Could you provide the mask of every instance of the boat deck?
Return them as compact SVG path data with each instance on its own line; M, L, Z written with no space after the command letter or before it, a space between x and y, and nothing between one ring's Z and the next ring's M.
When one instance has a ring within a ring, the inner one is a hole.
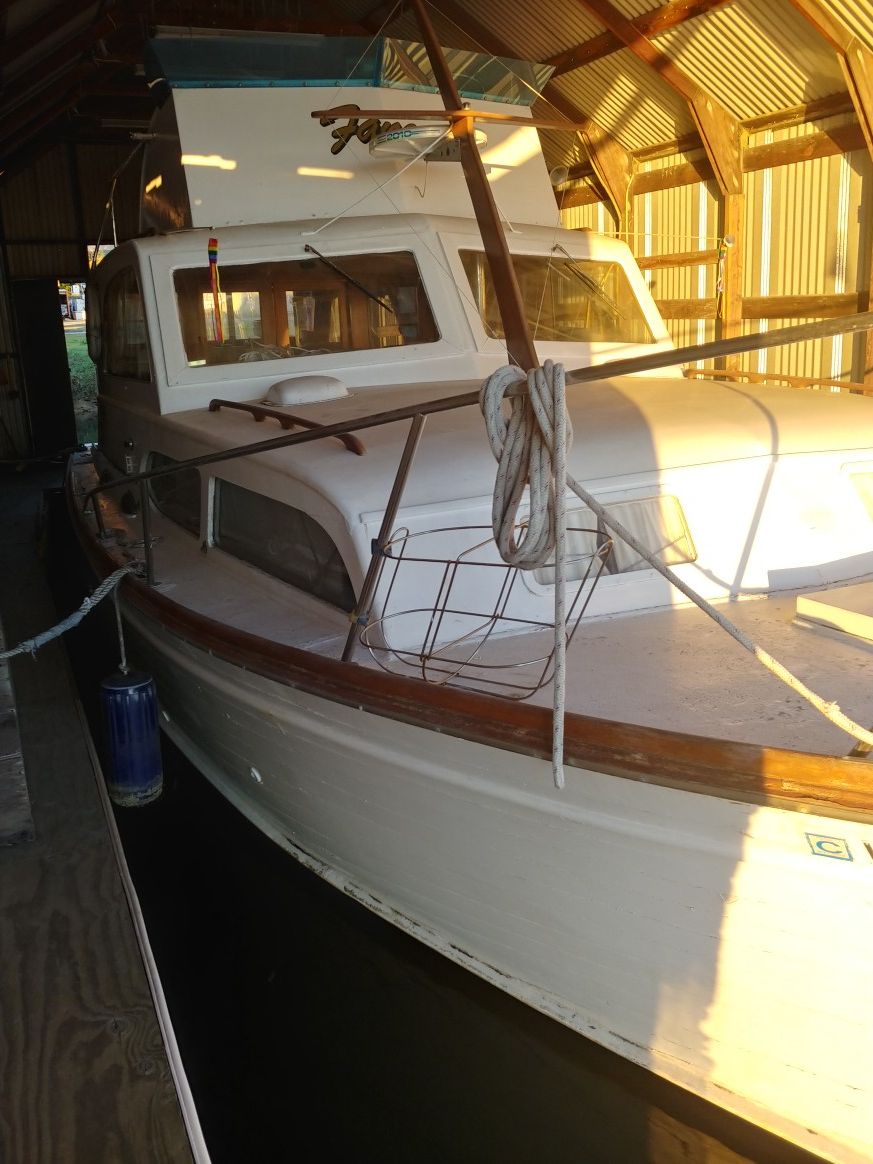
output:
M706 737L844 756L854 741L756 662L752 656L695 606L684 606L625 616L582 620L567 653L567 710L639 726L663 728ZM156 583L163 594L186 607L244 631L333 658L340 658L349 629L346 617L214 549L204 555L197 540L157 514L154 518ZM863 725L873 724L873 643L796 620L796 593L792 591L721 604L721 611L825 700L836 701L845 713ZM125 519L109 502L106 525L118 531L117 544L134 543L122 555L141 556L138 521ZM379 666L365 647L357 646L353 660L367 666ZM549 651L547 636L540 634L530 649L531 656ZM538 703L552 703L550 684L531 697Z

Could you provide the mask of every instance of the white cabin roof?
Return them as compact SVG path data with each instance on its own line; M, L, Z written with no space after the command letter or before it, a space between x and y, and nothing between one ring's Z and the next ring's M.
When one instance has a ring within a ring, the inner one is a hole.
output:
M575 437L568 458L568 472L583 483L652 480L675 469L742 460L807 453L851 453L873 445L873 400L858 396L800 393L778 387L734 385L678 378L624 377L568 387L567 396ZM382 511L397 468L399 452L408 421L361 432L367 454L358 457L333 439L261 454L257 459L285 476L302 481L332 503L352 523L365 513ZM478 409L472 407L431 416L404 495L404 507L431 506L491 497L496 469ZM292 409L295 413L329 425L424 400L477 390L479 382L441 384L409 384L355 394L342 401ZM173 431L219 449L280 435L281 429L255 425L247 415L228 411L212 413L196 410L169 417Z

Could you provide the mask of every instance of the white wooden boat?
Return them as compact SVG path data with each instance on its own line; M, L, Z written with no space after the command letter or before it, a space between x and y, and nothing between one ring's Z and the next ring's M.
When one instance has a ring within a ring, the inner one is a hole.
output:
M144 207L159 231L115 249L89 284L89 334L100 373L100 451L72 464L69 493L83 543L98 573L146 555L151 578L126 579L121 594L131 654L156 677L166 731L243 814L298 859L357 900L518 998L693 1092L833 1161L873 1161L873 777L851 739L756 662L618 538L600 573L606 529L571 495L570 565L584 608L567 654L563 789L553 783L550 663L554 568L518 572L500 563L490 531L495 463L476 407L454 407L508 359L492 284L459 166L391 151L432 146L437 134L391 130L352 110L322 126L312 112L340 105L392 112L417 46L387 45L379 86L175 88L144 157ZM560 230L535 129L484 118L483 157L503 216L536 354L581 369L627 356L674 366L568 384L567 405L575 430L568 472L693 588L860 724L873 722L873 403L867 398L688 380L627 247L593 234ZM503 73L473 107L515 118L525 116ZM307 41L307 77L329 82L333 41ZM404 92L403 107L426 113L442 108L432 91Z

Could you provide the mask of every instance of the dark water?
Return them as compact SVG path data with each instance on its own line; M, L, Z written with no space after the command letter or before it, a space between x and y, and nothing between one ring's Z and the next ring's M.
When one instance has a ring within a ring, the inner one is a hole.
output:
M297 865L229 806L169 745L165 746L166 795L153 807L117 811L117 818L212 1159L217 1164L306 1161L544 1164L669 1164L800 1164L814 1159L631 1065L513 1000L391 927ZM68 638L86 709L94 714L98 681L118 663L111 618L92 618ZM64 611L79 600L73 591L88 583L78 571L61 507L54 501L52 572Z

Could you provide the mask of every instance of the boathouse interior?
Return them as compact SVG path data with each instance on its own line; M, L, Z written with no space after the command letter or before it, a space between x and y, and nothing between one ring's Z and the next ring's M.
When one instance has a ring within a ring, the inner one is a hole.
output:
M629 243L677 348L870 311L873 285L873 5L857 0L434 0L426 9L443 46L546 66L531 115L568 128L539 130L558 212L565 227L617 236ZM166 89L147 82L146 56L153 38L189 35L248 38L255 59L259 42L278 35L392 37L414 44L421 40L412 6L389 0L173 0L1 0L0 5L0 554L0 645L14 642L56 618L31 541L47 478L26 478L59 464L80 442L58 285L85 284L103 249L140 234L141 147ZM47 670L22 671L15 688L25 705L36 831L19 783L11 801L0 779L0 916L5 922L0 1008L5 1015L0 1037L0 1091L14 1098L14 1114L0 1115L0 1157L12 1161L202 1158L180 1112L134 933L119 885L89 766L93 761L60 647ZM687 364L686 373L749 382L771 381L796 391L873 393L873 332L857 332ZM22 775L8 675L0 669L0 773ZM138 1126L150 1139L113 1157ZM16 866L11 853L35 842L44 844ZM433 321L421 316L414 324L425 335ZM83 1154L64 1154L71 1135Z
M519 0L440 0L427 8L445 46L542 63L550 69L532 109L536 118L566 121L574 129L540 131L563 224L621 236L629 242L678 347L863 311L870 301L873 244L873 15L868 6L843 0L716 0L560 0L535 8ZM258 38L283 33L418 38L414 12L403 4L327 0L317 15L294 0L254 3L53 3L49 0L14 0L3 5L0 96L0 459L44 456L77 443L55 290L56 282L85 283L97 245L111 245L139 232L139 148L162 90L146 82L144 56L149 37L196 30ZM873 385L873 338L862 333L722 359L718 375L773 379L800 388L858 391Z

